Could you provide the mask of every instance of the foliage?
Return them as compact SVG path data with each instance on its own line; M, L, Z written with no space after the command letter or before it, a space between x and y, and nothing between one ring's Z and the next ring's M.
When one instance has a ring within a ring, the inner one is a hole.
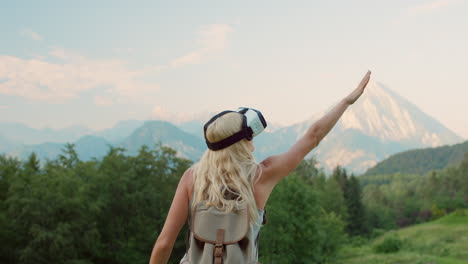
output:
M262 230L262 236L260 246L260 250L261 262L270 263L325 263L334 257L338 249L344 241L344 222L332 212L328 213L320 208L318 201L318 193L312 186L305 183L303 178L295 174L290 175L278 185L270 198L268 206L268 222Z
M369 263L373 264L386 263L390 264L403 263L407 264L418 263L422 264L429 263L461 264L466 262L468 258L468 246L466 233L468 233L468 210L458 210L437 220L422 224L420 224L394 231L390 231L372 241L367 244L356 247L352 246L345 247L340 251L338 259L332 263L341 264L352 264ZM381 243L388 237L396 237L401 240L402 246L398 252L390 253L375 253L374 248Z
M325 190L329 195L331 194L335 202L331 200L326 202L328 206L332 205L335 212L340 214L347 224L346 227L346 232L353 236L362 235L368 233L366 226L366 214L362 200L362 190L358 179L354 175L348 176L347 171L339 166L337 166L330 177L327 181L329 188L334 185L340 188L341 194L331 189L331 193L329 190ZM335 203L341 203L338 205Z
M191 162L176 157L175 151L161 146L153 150L143 147L137 156L133 157L124 155L122 149L111 148L103 160L83 162L78 158L73 145L67 145L60 156L55 160L46 161L42 166L34 153L26 161L22 162L0 155L0 186L2 190L0 204L0 241L2 246L0 250L0 263L147 263L152 247L165 219L178 180ZM185 249L183 241L178 241L174 248L175 258L180 258Z
M414 150L398 153L379 163L374 167L369 169L364 175L376 175L400 173L411 174L424 174L433 170L438 170L443 169L449 166L457 166L463 159L464 153L468 152L468 141L451 146L443 146L435 148L431 148Z
M468 154L466 154L463 160L458 167L453 167L440 171L433 171L424 175L398 173L389 175L359 176L360 183L363 187L363 203L366 209L368 228L391 229L397 227L402 227L424 222L441 217L459 208L468 208L468 176Z
M397 252L401 249L403 244L401 240L398 236L399 235L389 235L380 243L374 246L374 252L379 253L392 253Z
M123 148L110 148L106 156L98 160L84 161L79 158L73 144L68 144L55 160L40 161L33 152L24 162L0 154L0 263L97 263L147 263L154 243L163 225L178 182L184 171L191 165L190 161L179 158L174 150L160 145L153 149L143 146L135 156L128 156ZM445 226L466 223L466 211L461 209L468 207L468 153L459 166L430 172L423 175L402 173L356 177L347 173L345 169L338 166L328 178L318 167L315 159L306 160L273 191L267 206L268 223L261 230L260 253L261 261L267 263L328 263L334 260L338 252L346 242L352 245L364 244L367 236L377 236L386 230L425 222L441 216L435 223ZM415 242L415 236L406 244L408 234L399 233L405 243L401 251L411 248L427 253L450 256L463 247L455 233L442 237L443 241L455 241L457 247L439 246L438 242ZM177 263L185 251L185 233L181 232L175 244L170 263ZM382 241L384 251L398 243L389 238L389 242ZM424 232L419 237L429 239ZM457 213L444 216L453 211Z
M123 148L111 148L101 160L84 161L80 159L73 144L68 144L55 160L40 161L33 152L26 161L0 156L0 263L65 263L69 264L112 263L147 263L154 243L165 221L178 181L185 170L191 165L189 161L177 157L174 150L159 145L155 149L141 148L136 156L128 156ZM312 159L302 164L298 171L287 177L274 191L268 206L268 224L263 228L260 246L262 259L268 263L325 263L333 259L345 240L344 197L337 183L326 179L322 171L317 169ZM170 263L178 263L185 251L186 232L181 232L172 251ZM342 197L330 205L323 203L337 197Z
M356 235L365 234L368 232L366 225L366 215L364 207L362 203L362 192L358 180L355 176L351 176L345 185L344 194L347 208L348 216L347 220L348 224L346 228L347 232L352 235Z

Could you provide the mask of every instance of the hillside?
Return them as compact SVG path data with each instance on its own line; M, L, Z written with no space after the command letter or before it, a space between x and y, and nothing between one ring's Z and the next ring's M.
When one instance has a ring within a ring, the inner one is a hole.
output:
M468 222L468 210L458 210L458 211L434 221L405 228L395 231L388 232L367 244L360 247L348 247L344 249L336 263L345 264L359 264L363 263L370 264L412 264L417 263L426 264L457 264L468 263ZM375 253L373 249L375 246L381 244L385 239L390 237L395 238L401 242L401 247L400 251L393 253Z
M85 160L90 160L93 158L99 158L105 155L109 149L111 145L108 141L101 137L87 135L82 137L72 144L75 144L75 149L80 159ZM53 159L62 153L65 147L66 143L45 142L45 143L34 145L24 145L15 149L15 150L9 152L9 156L17 157L23 160L27 159L30 153L34 152L40 160L44 161L47 159Z
M163 121L146 121L143 125L139 127L129 136L120 143L120 146L126 149L131 156L137 154L141 146L145 145L153 148L155 144L161 144L172 148L177 151L179 157L195 160L199 159L203 152L206 148L203 141L194 135L185 132L169 122Z
M432 148L419 149L402 152L391 156L388 158L380 162L375 166L367 170L364 175L375 175L399 173L410 173L423 174L429 171L442 169L448 166L458 164L463 159L464 153L468 152L468 140L463 143Z

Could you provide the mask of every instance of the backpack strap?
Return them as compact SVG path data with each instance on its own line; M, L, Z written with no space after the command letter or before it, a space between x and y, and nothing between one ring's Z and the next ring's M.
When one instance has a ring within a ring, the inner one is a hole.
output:
M189 202L189 207L187 221L188 230L187 233L187 238L185 242L186 246L186 253L188 253L190 246L190 240L191 226L190 226L192 214L192 209L191 211L194 194L193 186L192 189L191 196ZM191 167L189 172L191 175L193 181L193 171Z
M214 264L222 264L223 252L224 233L226 231L223 229L218 229L217 231L215 248L214 253Z

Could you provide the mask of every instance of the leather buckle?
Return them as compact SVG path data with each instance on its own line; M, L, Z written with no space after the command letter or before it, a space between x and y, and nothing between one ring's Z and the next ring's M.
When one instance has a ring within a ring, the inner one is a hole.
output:
M215 247L215 251L214 253L215 257L222 257L223 255L223 245L221 244L216 244Z

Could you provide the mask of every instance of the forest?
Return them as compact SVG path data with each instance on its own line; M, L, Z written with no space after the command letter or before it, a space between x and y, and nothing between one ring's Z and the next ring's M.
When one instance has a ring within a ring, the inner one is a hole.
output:
M125 149L111 147L103 158L86 161L81 161L72 144L67 144L57 159L40 161L33 152L25 161L0 154L0 263L62 263L71 264L112 263L148 263L152 248L163 225L178 182L184 171L192 165L191 161L179 158L173 149L160 145L153 149L143 146L135 156L126 155ZM422 174L398 174L355 176L338 166L328 175L318 167L318 162L313 158L303 161L298 168L275 188L266 208L268 223L261 229L260 248L260 263L330 263L336 260L339 252L346 244L375 237L386 231L436 219L461 208L468 208L468 155L465 154L463 161L455 166ZM170 263L177 263L184 253L187 230L185 227L179 236L172 253Z

